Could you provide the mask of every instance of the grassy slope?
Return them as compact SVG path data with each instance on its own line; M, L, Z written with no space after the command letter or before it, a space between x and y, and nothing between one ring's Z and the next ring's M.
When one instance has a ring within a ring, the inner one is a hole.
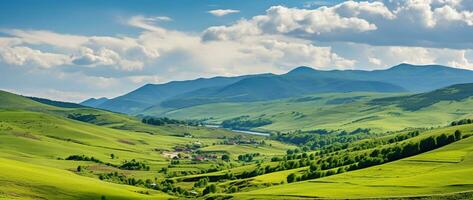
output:
M99 199L104 196L108 199L169 199L169 195L140 188L103 182L96 179L80 176L68 171L26 163L8 159L0 158L0 199L90 199ZM137 192L149 191L151 195L146 195Z
M160 193L156 195L147 196L134 192L143 190L142 188L113 184L82 176L82 175L93 176L89 173L78 175L73 173L78 165L96 169L100 172L109 172L107 168L91 162L60 160L71 155L82 154L95 157L102 161L115 164L121 164L123 160L137 159L145 162L151 167L151 171L132 171L113 169L130 177L145 179L162 178L162 174L157 173L162 167L166 167L170 162L154 149L171 150L173 146L198 142L209 145L221 141L220 136L233 136L238 134L218 129L210 129L199 127L189 127L169 126L157 127L145 125L130 117L109 112L87 108L79 108L73 109L56 107L43 104L12 94L0 91L0 164L0 198L21 198L74 199L81 197L85 199L98 199L102 195L115 199L159 198L168 196ZM92 122L101 126L69 119L65 117L69 113L98 114L97 120ZM177 137L172 135L181 135L187 131L198 138ZM188 170L202 169L206 164L191 165ZM282 148L282 143L276 143L275 147ZM119 158L110 159L112 153ZM285 144L284 148L292 148Z
M262 116L273 121L273 124L261 127L255 130L272 131L272 130L281 131L288 131L298 129L306 130L321 129L343 129L352 130L358 128L371 128L377 131L399 130L408 127L433 127L442 126L454 120L470 117L473 110L473 99L467 99L461 102L453 101L444 101L416 111L407 111L393 105L379 106L367 103L372 99L389 96L386 94L364 93L345 93L343 94L336 94L314 95L315 100L298 102L297 99L289 99L273 101L248 103L224 103L203 105L166 112L165 116L184 119L209 119L208 122L215 123L219 123L224 120L244 115L249 115L252 117L257 117ZM353 97L363 96L363 98L344 104L337 104L336 102L344 98L353 98Z
M389 163L364 169L323 178L290 184L286 184L253 191L245 193L236 194L236 197L243 198L267 198L271 196L273 198L301 197L342 198L385 197L420 196L468 191L473 190L473 179L471 179L473 172L473 138L471 137L430 152ZM471 133L473 125L464 125L466 126L452 127L430 131L427 135L435 135L460 129L465 133ZM278 175L273 173L273 177Z

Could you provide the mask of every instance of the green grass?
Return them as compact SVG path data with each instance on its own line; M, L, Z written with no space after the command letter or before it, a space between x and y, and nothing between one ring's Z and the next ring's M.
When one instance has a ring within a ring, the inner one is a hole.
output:
M435 127L447 125L449 122L463 118L472 117L473 109L473 99L467 98L461 101L442 101L421 109L414 111L408 111L394 105L374 105L370 102L373 99L399 95L400 94L358 93L344 93L342 94L333 94L315 95L304 98L296 98L262 102L240 103L224 103L210 104L169 111L161 114L172 118L185 119L207 119L207 123L219 123L225 120L245 115L248 115L253 118L262 118L272 120L272 124L257 128L254 130L269 131L282 131L323 129L336 130L340 129L349 130L353 130L359 128L370 128L378 132L400 130L410 127ZM149 114L159 114L149 111Z
M436 194L453 193L473 190L473 179L471 178L473 173L473 136L438 149L422 154L397 161L364 169L318 179L283 185L266 188L249 192L236 194L235 196L243 198L282 198L289 197L312 198L316 197L323 198L355 198L419 196L428 196ZM471 133L473 126L468 125L466 126L445 128L427 132L425 136L436 135L446 132L450 132L459 128L464 132ZM262 177L263 180L274 181L274 178ZM272 174L280 177L285 174Z
M161 155L161 151L173 151L173 147L199 142L205 146L200 151L218 155L226 153L231 155L233 161L210 160L195 163L188 160L169 168L169 172L196 172L222 165L221 171L175 177L176 185L188 190L193 190L193 179L224 175L230 172L236 175L253 170L257 167L276 166L279 162L268 162L272 156L284 155L287 150L296 147L259 136L254 136L213 128L178 126L152 126L143 124L136 118L111 112L89 108L63 108L43 104L8 93L0 92L0 199L99 199L102 195L109 199L166 199L172 197L167 194L142 188L101 181L97 178L98 173L118 172L138 179L165 179L165 174L159 173L160 169L169 166L170 160ZM473 191L473 136L436 150L386 164L312 180L288 184L281 184L290 173L302 174L307 167L275 172L245 179L215 181L220 189L240 184L245 185L239 193L228 194L238 199L337 198L369 198L422 196ZM473 100L453 101L444 101L413 112L393 106L374 106L367 103L372 99L390 95L369 93L322 94L302 99L289 99L267 102L245 103L229 103L205 105L169 112L170 116L186 116L194 119L213 116L208 122L215 122L247 114L251 116L271 119L275 123L260 128L264 130L281 130L285 131L299 129L309 130L318 128L337 129L372 128L379 131L418 127L442 126L453 120L469 117L473 111ZM73 154L92 156L104 162L119 165L125 160L135 159L146 163L151 167L150 171L137 171L123 170L91 162L62 160ZM425 137L437 136L443 133L452 133L458 128L465 134L473 133L473 124L427 130L417 137L402 142L415 141ZM266 145L221 145L224 139L238 135L264 141ZM70 113L91 114L98 117L90 121L82 122L66 118ZM234 161L239 154L260 153L253 162L244 164ZM81 173L75 172L78 165L85 167ZM368 150L350 152L358 155ZM194 137L181 137L188 132ZM119 158L111 159L112 153ZM149 195L141 194L147 191Z
M224 137L231 137L239 135L260 140L265 138L260 136L251 136L219 129L201 127L169 126L152 126L143 124L135 118L111 112L89 108L63 108L42 104L20 96L0 91L0 199L99 199L103 194L108 199L146 199L167 198L172 196L155 191L150 191L143 188L109 183L98 179L98 174L102 173L117 172L126 176L144 180L158 178L162 180L166 176L158 171L170 164L170 160L161 154L162 150L172 151L175 146L197 143L211 147L215 143L222 143ZM146 163L152 169L148 171L124 170L91 162L62 160L71 155L81 155L92 156L104 162L119 165L125 160L135 159ZM208 163L178 166L169 171L198 171L211 167ZM97 116L93 121L83 122L67 118L72 113L91 114ZM280 152L284 153L286 149L294 147L277 142L270 142L274 147L265 148L266 153ZM79 173L75 172L79 165L83 167L84 171ZM150 195L142 195L136 191L148 191ZM185 133L190 133L193 137L181 137ZM213 148L218 151L226 151L226 149ZM112 159L109 155L113 153L116 157Z
M275 141L269 141L266 145L262 146L246 144L240 145L214 145L202 148L201 149L202 151L207 152L221 152L228 153L235 156L248 153L259 153L265 155L283 155L287 152L285 151L293 147L290 145Z
M71 172L50 167L46 167L8 159L0 158L0 199L90 199L99 199L104 196L108 199L166 199L170 197L169 195L141 188L134 187L109 183L90 178L77 175ZM138 193L139 191L143 192L148 191L151 195L146 195Z

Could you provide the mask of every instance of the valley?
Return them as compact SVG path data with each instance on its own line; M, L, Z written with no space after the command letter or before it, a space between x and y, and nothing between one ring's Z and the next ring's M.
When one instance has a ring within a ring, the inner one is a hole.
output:
M109 0L105 1L89 0L3 0L0 4L0 200L473 200L473 0L178 0Z
M473 85L465 82L422 92L400 90L384 91L332 91L294 94L267 99L227 100L220 102L209 101L177 108L162 107L167 103L149 107L135 114L127 114L100 108L100 103L92 100L79 104L22 96L0 91L0 198L7 199L266 199L352 199L378 198L383 199L468 199L473 197L471 177L473 121ZM293 74L310 69L298 68ZM103 103L116 100L95 99ZM241 77L230 79L234 81L245 80Z

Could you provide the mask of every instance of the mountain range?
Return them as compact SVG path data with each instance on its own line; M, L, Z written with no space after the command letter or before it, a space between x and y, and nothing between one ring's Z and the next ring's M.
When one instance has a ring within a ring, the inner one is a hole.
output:
M187 81L174 81L163 84L147 84L127 94L111 99L102 98L98 99L88 99L80 104L84 105L129 114L139 114L149 109L163 108L169 110L210 103L227 102L248 102L272 100L291 97L296 97L311 94L355 92L407 93L416 93L429 91L455 84L473 82L473 71L438 65L425 65L421 66L402 63L389 69L368 71L360 70L337 70L325 71L303 66L294 69L285 74L278 75L274 74L262 74L228 77L201 78Z

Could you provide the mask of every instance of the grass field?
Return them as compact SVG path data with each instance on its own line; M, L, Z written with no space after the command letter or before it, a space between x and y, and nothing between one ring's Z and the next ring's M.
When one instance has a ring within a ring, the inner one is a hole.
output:
M107 199L166 199L172 197L168 194L155 190L121 184L117 184L99 180L98 175L105 173L116 172L127 177L145 180L157 178L162 180L166 175L159 171L169 166L170 160L161 153L165 151L173 151L176 146L198 144L216 151L225 152L230 148L243 154L248 147L240 145L214 145L222 142L223 138L238 136L260 140L266 139L264 137L247 135L221 129L170 125L162 126L152 126L141 123L136 118L106 111L89 108L65 108L42 104L23 97L0 91L0 199L100 199L103 195ZM134 159L146 163L151 170L125 170L90 161L83 161L63 160L72 155L83 155L96 158L102 162L118 166L126 160ZM218 161L207 161L194 164L183 164L167 170L171 173L178 171L197 171L208 169ZM264 156L284 154L285 150L294 147L275 141L271 141L271 146L266 146L261 149ZM94 120L85 122L74 120L67 117L71 113L75 114L94 115ZM193 137L183 137L184 133L190 133ZM76 170L79 166L84 167L80 173ZM259 150L257 146L251 148Z
M291 197L306 198L382 198L412 196L428 196L440 194L460 192L473 190L473 138L471 137L438 149L415 156L389 163L364 169L318 179L271 187L266 188L249 192L236 194L235 197L247 199L262 198L280 198L282 199ZM461 127L453 127L444 129L440 129L428 132L426 136L452 131L457 128L465 132L473 132L473 126L468 125ZM268 174L255 179L276 181L278 180L272 177L278 176L282 178L280 174Z
M473 112L473 99L468 99L460 101L444 101L416 111L407 111L395 106L377 105L368 104L370 100L400 94L358 93L344 93L342 94L329 94L308 96L303 98L296 98L280 100L260 102L242 103L226 103L210 104L169 111L162 113L154 113L151 109L147 114L159 114L173 118L188 119L206 119L210 123L220 123L225 120L245 115L255 118L261 117L273 121L272 124L257 128L254 130L269 131L283 131L324 129L335 130L339 129L352 130L359 128L369 128L379 132L398 130L410 127L434 127L443 126L450 122L458 119L471 117Z
M151 190L135 187L104 182L93 178L84 177L65 170L42 166L8 159L0 158L0 199L91 199L101 199L103 195L107 199L167 199L172 197L166 194ZM145 195L146 191L150 194Z
M288 174L304 175L309 169L308 165L249 176L242 176L258 169L279 167L285 161L272 161L272 158L285 156L287 150L297 146L273 140L269 137L249 135L216 128L173 125L153 126L142 123L134 117L90 108L66 108L43 104L8 93L0 93L0 164L0 199L119 199L161 199L190 197L177 194L176 190L204 193L204 187L194 185L201 179L209 178L209 184L215 184L219 192L202 196L194 196L202 199L216 197L242 199L357 198L398 198L402 197L446 195L453 199L473 196L468 192L473 190L473 136L432 151L389 163L310 180L287 184ZM451 134L458 129L465 135L473 135L473 125L445 126L451 120L470 116L473 100L442 102L415 112L405 111L393 106L381 108L376 106L368 107L368 99L381 97L381 94L337 94L299 99L288 99L263 103L239 104L228 107L230 115L218 110L222 118L212 118L213 122L240 114L235 112L243 106L253 110L247 110L251 116L270 117L275 123L261 128L293 130L299 127L303 129L324 128L351 129L362 125L379 130L395 130L407 127L440 127L432 129L422 129L420 134L404 140L400 143L415 142L430 136L438 136L444 133ZM402 131L382 134L374 138L370 137L350 142L351 146L324 154L318 157L365 155L372 148L395 147L398 143L378 143L370 148L353 149L348 147L358 147L377 141L386 141L411 131ZM104 174L120 174L127 178L153 181L173 181L173 190L150 190L145 183L131 184L115 179L100 180ZM130 170L118 168L124 161L133 159L145 163L150 170ZM84 155L97 158L101 162L64 160L70 155ZM69 114L89 115L94 116L91 120L79 121L68 118ZM238 155L255 154L251 161L238 160ZM181 154L179 159L170 159L166 154ZM230 161L223 161L222 155L230 155ZM239 187L235 194L226 189ZM306 153L322 153L319 148ZM369 113L378 117L362 117ZM197 160L195 156L204 156L204 160ZM259 112L272 113L264 115ZM441 199L447 196L437 196Z

